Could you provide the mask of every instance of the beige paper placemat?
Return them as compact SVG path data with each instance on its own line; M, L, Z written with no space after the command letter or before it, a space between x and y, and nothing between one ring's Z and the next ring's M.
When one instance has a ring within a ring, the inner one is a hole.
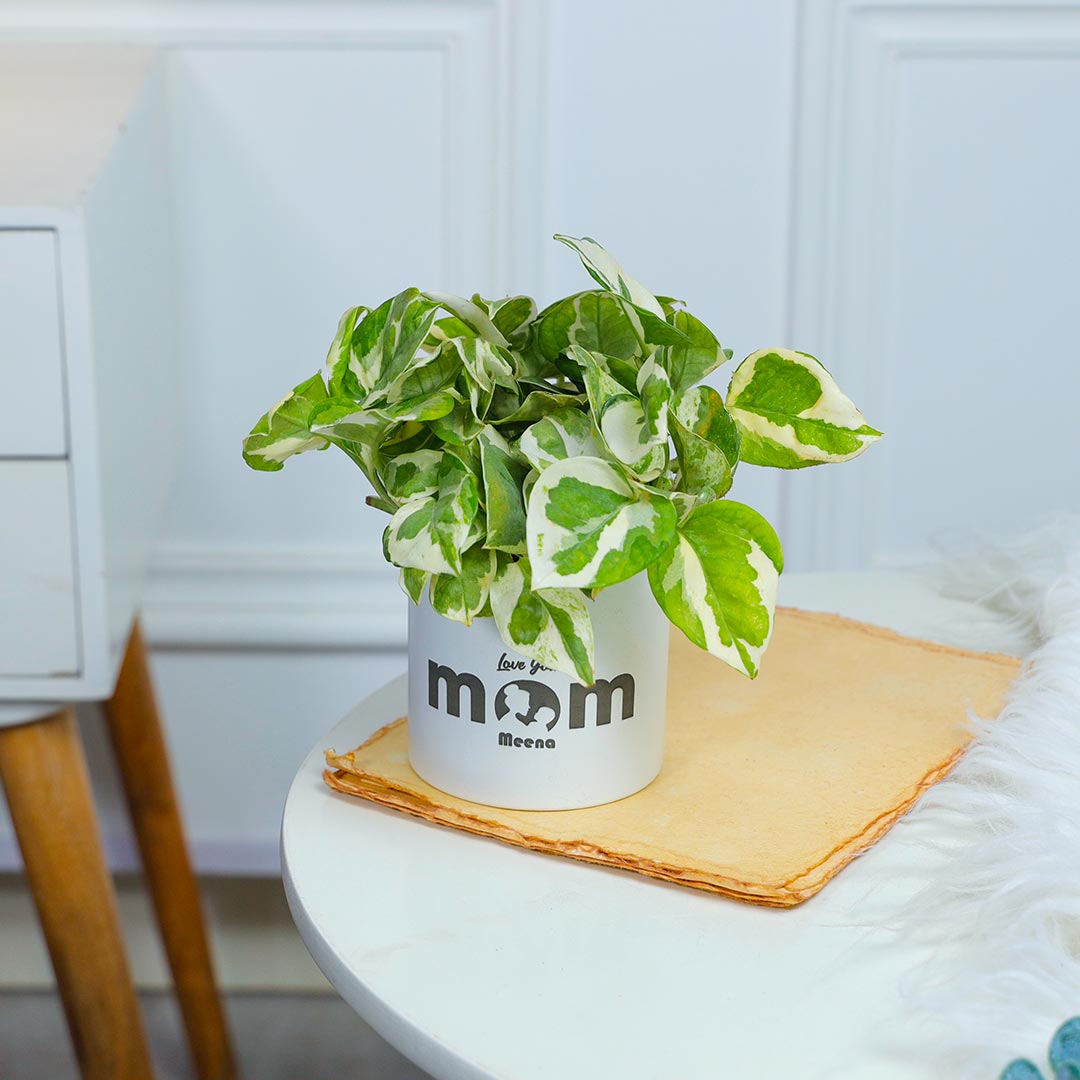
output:
M996 715L1020 664L1012 657L968 652L917 640L836 616L782 609L759 679L751 682L673 632L672 639L667 743L662 774L646 790L619 802L581 811L533 812L498 809L467 802L430 787L413 772L407 761L407 725L404 718L386 726L356 750L342 754L327 751L328 786L433 821L540 851L618 867L759 904L790 907L815 894L852 859L880 838L926 789L949 771L968 741L967 709L987 719Z

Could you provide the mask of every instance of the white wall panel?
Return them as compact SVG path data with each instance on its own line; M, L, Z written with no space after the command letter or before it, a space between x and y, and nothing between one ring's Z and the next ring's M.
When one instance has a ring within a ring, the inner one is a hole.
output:
M547 171L550 181L548 230L591 235L610 248L631 272L653 290L682 298L741 358L758 347L789 344L785 323L796 5L792 0L769 0L754 4L709 0L629 0L615 4L559 0L551 5L551 133ZM774 471L741 468L732 496L750 502L776 522L786 542L795 542L780 522L780 478ZM583 274L573 254L551 243L545 249L548 290L555 296L582 288ZM723 389L733 364L717 373L713 380Z
M793 476L788 487L789 527L800 542L792 567L849 568L919 561L950 533L1000 538L1056 512L1080 510L1080 492L1070 473L1080 450L1080 429L1073 417L1080 376L1061 351L1074 321L1077 276L1071 264L1080 239L1074 180L1080 165L1075 119L1080 101L1080 6L883 4L846 0L809 5L803 40L792 309L793 333L826 362L886 438L855 463Z
M432 287L446 279L450 260L444 246L445 197L443 95L447 59L441 50L426 48L194 48L177 55L174 74L176 190L185 314L183 337L187 396L186 465L180 475L168 527L170 541L261 547L311 538L366 547L376 545L383 520L362 504L369 489L357 467L336 452L292 460L280 475L255 475L240 461L240 438L288 388L320 369L341 311L360 302L372 307L409 284Z
M899 70L892 215L892 269L882 314L883 359L888 375L881 422L893 433L871 476L879 488L880 507L872 557L892 561L920 553L931 531L973 530L992 537L1023 529L1053 511L1080 512L1080 487L1073 472L1080 455L1080 364L1062 363L1063 345L1075 336L1080 232L1076 177L1080 176L1080 137L1065 134L1080 115L1080 35L1074 56L1049 63L1037 56L972 57L955 66L930 58L914 59Z

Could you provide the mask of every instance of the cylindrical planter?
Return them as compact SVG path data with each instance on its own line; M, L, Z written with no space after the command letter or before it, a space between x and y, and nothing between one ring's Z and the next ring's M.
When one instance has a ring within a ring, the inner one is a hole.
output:
M602 591L590 605L595 637L595 682L591 688L519 655L504 644L492 619L479 619L468 627L437 615L425 599L409 608L409 758L416 773L437 789L474 802L513 809L548 810L583 808L624 798L651 783L661 768L666 705L669 624L651 597L646 576L642 575Z

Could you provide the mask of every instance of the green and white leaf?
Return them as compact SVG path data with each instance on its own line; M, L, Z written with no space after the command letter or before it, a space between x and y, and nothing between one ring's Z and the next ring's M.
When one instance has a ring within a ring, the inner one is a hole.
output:
M657 295L657 300L660 304L665 314L665 318L670 320L672 315L676 312L685 310L686 306L685 301L681 299L665 296Z
M509 390L517 397L517 383L510 354L480 337L452 338L443 344L442 351L456 374L463 372L468 390L470 406L475 417L482 420L486 417L496 386Z
M439 491L439 477L443 456L441 451L425 449L409 453L401 454L389 459L382 470L383 482L387 491L395 500L405 502L434 495Z
M664 310L654 295L639 282L626 273L614 258L598 243L590 237L575 238L557 233L553 238L569 247L577 253L589 274L604 288L624 297L634 304L664 319Z
M384 551L388 560L398 567L434 573L456 574L458 568L450 562L435 535L433 527L433 514L438 501L436 497L428 497L403 504L393 515L383 535Z
M453 339L431 354L419 353L395 379L372 393L365 402L368 407L378 404L396 406L406 401L427 399L440 391L452 386L462 367L461 359L452 346L459 339Z
M580 590L569 588L535 589L529 560L502 561L490 591L491 610L502 639L510 649L549 668L563 672L587 685L594 682L594 641L592 624L586 601Z
M402 567L399 574L399 585L412 602L414 604L419 604L424 590L432 576L427 572L408 567Z
M512 425L535 422L547 416L561 411L570 406L585 403L585 395L569 394L553 390L531 390L515 409L507 414L499 416L493 421L500 425Z
M563 299L550 306L539 316L536 326L537 345L545 356L552 358L566 352L573 344L606 355L629 359L642 352L643 328L633 309L613 293L591 290Z
M540 474L529 495L527 514L527 548L537 587L596 588L617 584L642 570L674 541L677 513L670 500L630 482L616 465L598 458L580 457L553 463Z
M703 323L685 310L675 310L669 317L670 323L686 335L687 341L665 347L662 352L661 361L669 375L673 391L677 393L685 390L698 383L714 370L732 357L731 350L723 348L711 330Z
M707 502L720 498L730 489L739 458L740 444L739 430L725 407L722 396L710 386L697 386L686 392L678 402L671 417L671 428L679 470L679 486L682 491L695 495L700 502Z
M462 297L447 293L428 290L424 295L427 300L449 312L464 323L476 334L492 344L505 348L509 347L509 342L479 305Z
M681 331L651 312L635 306L622 297L610 292L590 290L557 301L538 316L535 325L536 346L545 357L552 361L575 345L611 357L627 360L644 355L650 346L686 343L686 337Z
M460 447L468 445L476 438L483 427L483 421L476 418L470 405L455 394L453 406L447 414L432 421L430 425L432 431L438 438L447 444Z
M428 395L423 394L391 405L386 405L374 411L385 419L401 423L409 421L420 421L427 422L437 420L451 413L459 399L452 390L442 389Z
M660 402L657 395L653 396L654 414L648 418L644 405L637 395L626 390L607 370L606 358L574 346L573 355L582 368L591 411L604 443L613 457L627 466L644 482L660 476L666 466L667 418L666 400ZM666 385L663 370L651 363L645 380L652 386Z
M726 499L696 506L678 528L677 540L649 565L648 574L653 594L671 622L682 630L691 641L752 678L756 676L771 635L778 580L784 562L780 543L770 524L752 508Z
M432 445L435 441L427 424L415 421L390 424L378 446L386 456L410 453L420 449L439 448Z
M480 448L487 528L485 547L514 554L524 554L526 547L526 512L522 489L522 484L528 469L527 465L516 459L505 439L492 427L486 426L480 433L477 441Z
M561 408L528 427L518 440L518 450L539 473L555 462L581 456L602 457L604 452L591 419L586 413L574 408Z
M345 392L359 400L376 387L385 388L409 367L425 339L435 316L437 305L414 288L409 288L389 299L362 319L353 332L351 349L346 372L342 374L341 381Z
M530 325L537 315L537 307L533 298L522 295L505 297L497 300L486 300L475 293L471 301L487 313L493 324L514 348L524 345Z
M496 552L477 546L465 552L461 558L461 571L457 575L437 574L432 577L429 596L431 605L436 612L451 620L470 625L488 603L490 587L496 573L497 561Z
M340 319L335 336L329 348L326 360L330 393L334 396L345 393L345 381L352 353L354 332L359 323L371 310L365 306L357 306L347 310Z
M752 464L784 468L796 468L847 460L861 453L882 434L868 425L856 406L845 396L824 366L811 355L786 349L764 349L750 355L736 368L727 395L727 407L742 433L741 458Z
M642 437L652 446L666 443L668 436L668 408L672 395L672 389L667 372L660 364L655 352L644 361L638 372L636 381L638 395L642 406L644 418L642 428Z
M479 505L479 482L476 474L454 451L446 451L443 456L439 471L439 489L431 515L431 532L451 570L442 572L460 573L462 556L476 538L476 528Z
M329 398L311 411L310 428L313 433L328 439L347 441L372 447L379 446L395 423L376 411L362 409L350 398Z
M444 350L453 350L455 364L459 370L463 368L471 380L484 389L489 390L498 385L515 390L516 384L512 362L507 351L481 338L457 339L449 340L444 346Z
M325 449L329 444L326 437L312 430L312 416L329 398L322 374L317 374L293 389L262 417L243 441L243 457L248 466L261 471L279 471L288 457L311 450Z

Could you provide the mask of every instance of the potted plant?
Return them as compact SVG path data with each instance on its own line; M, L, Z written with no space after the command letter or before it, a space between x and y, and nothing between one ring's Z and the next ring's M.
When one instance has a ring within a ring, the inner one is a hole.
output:
M599 804L631 794L652 781L661 766L666 689L668 620L698 645L753 679L771 633L782 548L772 526L751 507L726 498L739 463L789 469L852 459L879 436L814 357L782 348L754 351L735 369L725 396L703 380L732 357L709 329L674 299L651 294L591 238L555 237L577 253L596 285L539 310L525 295L489 300L407 289L375 308L353 307L341 317L323 372L300 384L259 420L244 442L244 458L255 470L276 471L294 454L335 445L359 466L375 491L368 503L390 515L382 543L409 599L409 761L432 785L473 801L525 809L558 809Z

